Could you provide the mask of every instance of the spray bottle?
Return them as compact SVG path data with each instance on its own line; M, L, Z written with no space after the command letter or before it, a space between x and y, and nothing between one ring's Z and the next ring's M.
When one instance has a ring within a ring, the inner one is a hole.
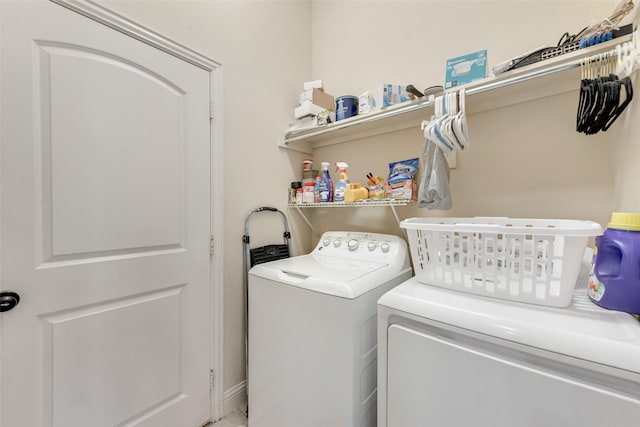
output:
M320 201L320 196L322 184L321 177L317 176L315 181L314 190L314 203L319 203Z
M336 170L340 170L340 179L336 184L334 196L334 201L339 202L343 202L345 193L346 186L349 181L346 171L348 164L344 162L336 162Z
M330 176L328 168L330 164L327 162L321 162L323 173L321 182L320 191L320 202L333 202L333 183Z

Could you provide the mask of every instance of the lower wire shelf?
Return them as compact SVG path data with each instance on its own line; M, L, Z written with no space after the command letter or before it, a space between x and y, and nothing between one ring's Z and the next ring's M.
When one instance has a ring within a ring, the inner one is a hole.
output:
M344 208L367 207L390 207L398 224L401 224L395 208L397 206L405 206L414 202L415 201L404 199L380 199L378 200L370 199L351 202L330 202L308 203L303 203L299 204L295 203L289 203L288 208L295 208L310 228L315 231L315 229L311 223L307 218L302 211L302 209L311 208Z

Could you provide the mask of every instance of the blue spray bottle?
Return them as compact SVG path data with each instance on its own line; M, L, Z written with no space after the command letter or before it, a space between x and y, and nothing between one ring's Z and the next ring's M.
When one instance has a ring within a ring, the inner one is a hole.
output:
M328 168L329 168L329 162L321 162L323 173L321 181L320 192L320 202L333 202L333 183L330 176Z

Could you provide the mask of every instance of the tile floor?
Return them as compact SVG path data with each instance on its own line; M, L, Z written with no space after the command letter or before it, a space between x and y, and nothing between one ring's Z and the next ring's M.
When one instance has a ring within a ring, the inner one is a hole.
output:
M234 409L231 413L219 421L218 421L206 427L246 427L248 424L247 418L244 412L239 409Z

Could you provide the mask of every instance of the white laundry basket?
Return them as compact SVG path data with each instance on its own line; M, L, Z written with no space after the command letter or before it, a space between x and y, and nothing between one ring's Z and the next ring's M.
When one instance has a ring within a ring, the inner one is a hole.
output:
M401 225L407 232L415 274L418 281L425 284L481 295L515 301L557 307L565 307L569 305L589 237L600 235L603 231L599 224L589 221L537 219L522 219L495 217L476 217L472 218L413 218L402 221Z

